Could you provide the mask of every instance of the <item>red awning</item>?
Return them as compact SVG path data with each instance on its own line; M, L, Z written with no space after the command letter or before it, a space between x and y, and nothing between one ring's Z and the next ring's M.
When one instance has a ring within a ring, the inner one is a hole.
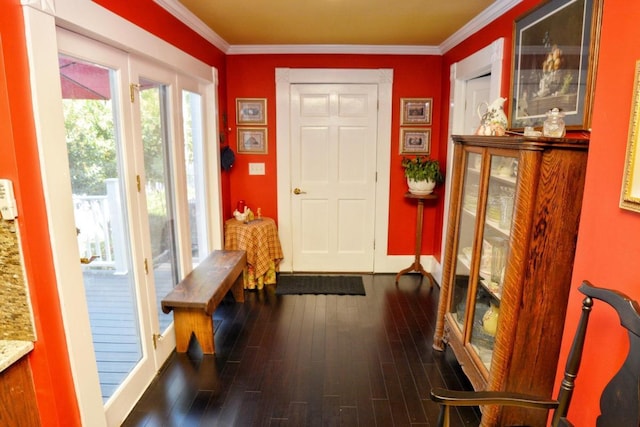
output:
M62 93L63 99L105 99L111 99L110 88L109 69L98 66L98 65L81 62L70 58L59 56L59 64Z

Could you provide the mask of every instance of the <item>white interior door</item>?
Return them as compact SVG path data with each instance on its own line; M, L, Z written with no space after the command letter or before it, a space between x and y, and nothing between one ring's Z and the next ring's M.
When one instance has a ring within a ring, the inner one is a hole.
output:
M377 132L377 109L378 101L377 84L297 84L291 86L291 208L293 249L292 262L294 271L373 271Z
M478 114L478 106L484 102L489 103L490 101L489 97L491 80L491 75L485 75L467 81L466 88L466 93L464 120L464 134L474 134L480 123L480 118Z

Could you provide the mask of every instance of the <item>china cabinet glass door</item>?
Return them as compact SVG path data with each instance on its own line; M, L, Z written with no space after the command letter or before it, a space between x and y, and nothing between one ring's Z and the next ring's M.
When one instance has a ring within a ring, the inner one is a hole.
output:
M509 156L491 155L489 177L486 195L487 199L482 231L482 250L480 254L480 265L478 285L475 290L475 309L473 317L473 327L470 339L470 344L488 371L490 368L493 351L494 339L499 319L500 305L508 256L510 231L513 213L517 166L517 159Z
M464 177L462 195L462 207L460 215L458 230L458 248L457 261L455 269L455 278L452 295L450 311L462 335L465 335L469 288L472 284L471 276L474 247L474 238L476 222L476 212L478 208L478 200L480 196L480 176L482 160L482 152L468 152L466 158L466 171Z
M458 327L466 346L470 346L488 372L490 368L493 351L494 339L498 323L501 298L509 246L509 238L513 213L517 168L517 158L510 155L496 154L489 151L485 162L484 151L475 151L467 150L466 155L460 215L458 229L457 258L450 310L451 315Z

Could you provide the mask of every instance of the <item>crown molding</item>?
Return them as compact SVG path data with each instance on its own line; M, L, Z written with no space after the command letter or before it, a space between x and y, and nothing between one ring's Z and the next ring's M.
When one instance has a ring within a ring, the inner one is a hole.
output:
M379 55L440 55L440 49L436 46L400 45L301 45L232 45L226 53L229 55L260 54L356 54Z
M176 18L212 44L223 52L226 53L229 49L230 45L221 37L216 33L201 20L177 0L155 0L153 1Z
M443 42L439 47L441 54L444 54L463 41L483 28L490 23L523 1L521 0L497 0L482 12L472 19L459 30Z
M348 54L391 55L442 55L523 1L521 0L497 0L446 40L440 46L396 45L231 45L216 33L177 0L153 0L156 3L224 53L229 55L260 54ZM36 2L39 0L22 0Z

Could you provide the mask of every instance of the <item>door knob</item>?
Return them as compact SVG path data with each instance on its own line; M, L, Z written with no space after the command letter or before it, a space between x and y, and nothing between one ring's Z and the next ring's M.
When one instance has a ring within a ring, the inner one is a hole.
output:
M296 187L293 191L294 194L297 195L302 194L306 194L306 192Z

